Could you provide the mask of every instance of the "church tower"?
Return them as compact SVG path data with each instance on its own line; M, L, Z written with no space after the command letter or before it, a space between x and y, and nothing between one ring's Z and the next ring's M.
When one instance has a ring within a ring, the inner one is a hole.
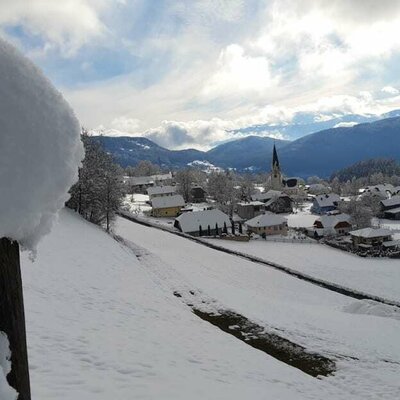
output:
M275 145L274 143L273 151L272 166L271 175L270 180L271 178L271 185L272 189L277 190L281 190L283 186L282 181L282 175L281 173L279 161Z

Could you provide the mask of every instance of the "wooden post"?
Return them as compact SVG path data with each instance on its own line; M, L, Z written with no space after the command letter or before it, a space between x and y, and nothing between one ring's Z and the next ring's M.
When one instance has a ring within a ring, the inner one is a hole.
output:
M7 378L10 385L19 393L18 400L31 400L26 335L22 283L20 266L19 247L18 242L13 242L6 238L0 238L0 330L6 333L10 344L11 354L11 371Z

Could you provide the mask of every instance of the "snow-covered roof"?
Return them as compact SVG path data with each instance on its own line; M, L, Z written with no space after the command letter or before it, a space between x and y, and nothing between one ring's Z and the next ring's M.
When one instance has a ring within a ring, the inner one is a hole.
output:
M333 215L324 215L318 218L315 222L320 222L324 228L334 228L338 223L343 222L350 222L351 217L347 214L337 214Z
M262 193L258 193L251 196L252 200L257 201L267 200L280 197L287 196L286 194L280 191L274 190L269 190L269 191Z
M248 202L239 202L238 205L245 206L263 206L264 204L263 202L259 201L252 201Z
M399 205L400 207L400 195L397 195L385 200L382 200L381 203L386 207L390 206Z
M400 207L397 207L393 209L386 210L385 213L395 214L400 213Z
M386 236L390 236L392 235L392 231L388 229L382 228L365 228L350 232L350 235L353 236L367 238L373 238Z
M149 196L159 195L160 194L164 194L175 193L176 189L175 187L171 186L154 186L156 187L151 187L147 189L147 192Z
M199 226L202 226L202 230L206 230L209 224L212 230L217 223L220 228L223 228L225 222L229 227L230 221L229 216L217 209L212 209L214 210L209 210L189 212L182 214L175 219L178 221L183 232L194 232L199 230Z
M364 191L375 192L384 192L388 191L392 192L394 188L392 184L388 184L384 183L386 184L371 185L366 187Z
M152 201L152 205L153 209L167 208L174 207L182 207L185 205L185 201L181 195L171 195L173 196L169 196L155 197Z
M327 194L319 195L315 196L315 200L318 204L321 207L325 207L336 206L340 201L340 197L338 194L332 193L331 194Z
M245 223L247 226L254 227L266 227L280 225L284 223L288 223L286 218L276 214L272 213L265 213L260 215L259 215L249 220Z

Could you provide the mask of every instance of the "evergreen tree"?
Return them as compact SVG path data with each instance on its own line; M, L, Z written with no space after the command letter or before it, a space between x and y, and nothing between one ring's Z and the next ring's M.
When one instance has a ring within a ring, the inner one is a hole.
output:
M202 227L200 224L199 229L199 235L200 237L203 236Z

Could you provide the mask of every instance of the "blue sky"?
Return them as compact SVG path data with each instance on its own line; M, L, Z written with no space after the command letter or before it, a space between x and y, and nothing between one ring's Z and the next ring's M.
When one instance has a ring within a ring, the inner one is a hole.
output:
M318 0L146 0L0 0L0 29L3 37L11 41L44 70L73 106L83 125L91 129L103 129L110 133L146 136L169 148L197 147L206 149L213 143L231 139L234 130L257 124L288 124L304 111L319 120L347 113L381 113L400 107L398 64L400 60L400 2L388 0ZM278 129L274 134L283 137Z

